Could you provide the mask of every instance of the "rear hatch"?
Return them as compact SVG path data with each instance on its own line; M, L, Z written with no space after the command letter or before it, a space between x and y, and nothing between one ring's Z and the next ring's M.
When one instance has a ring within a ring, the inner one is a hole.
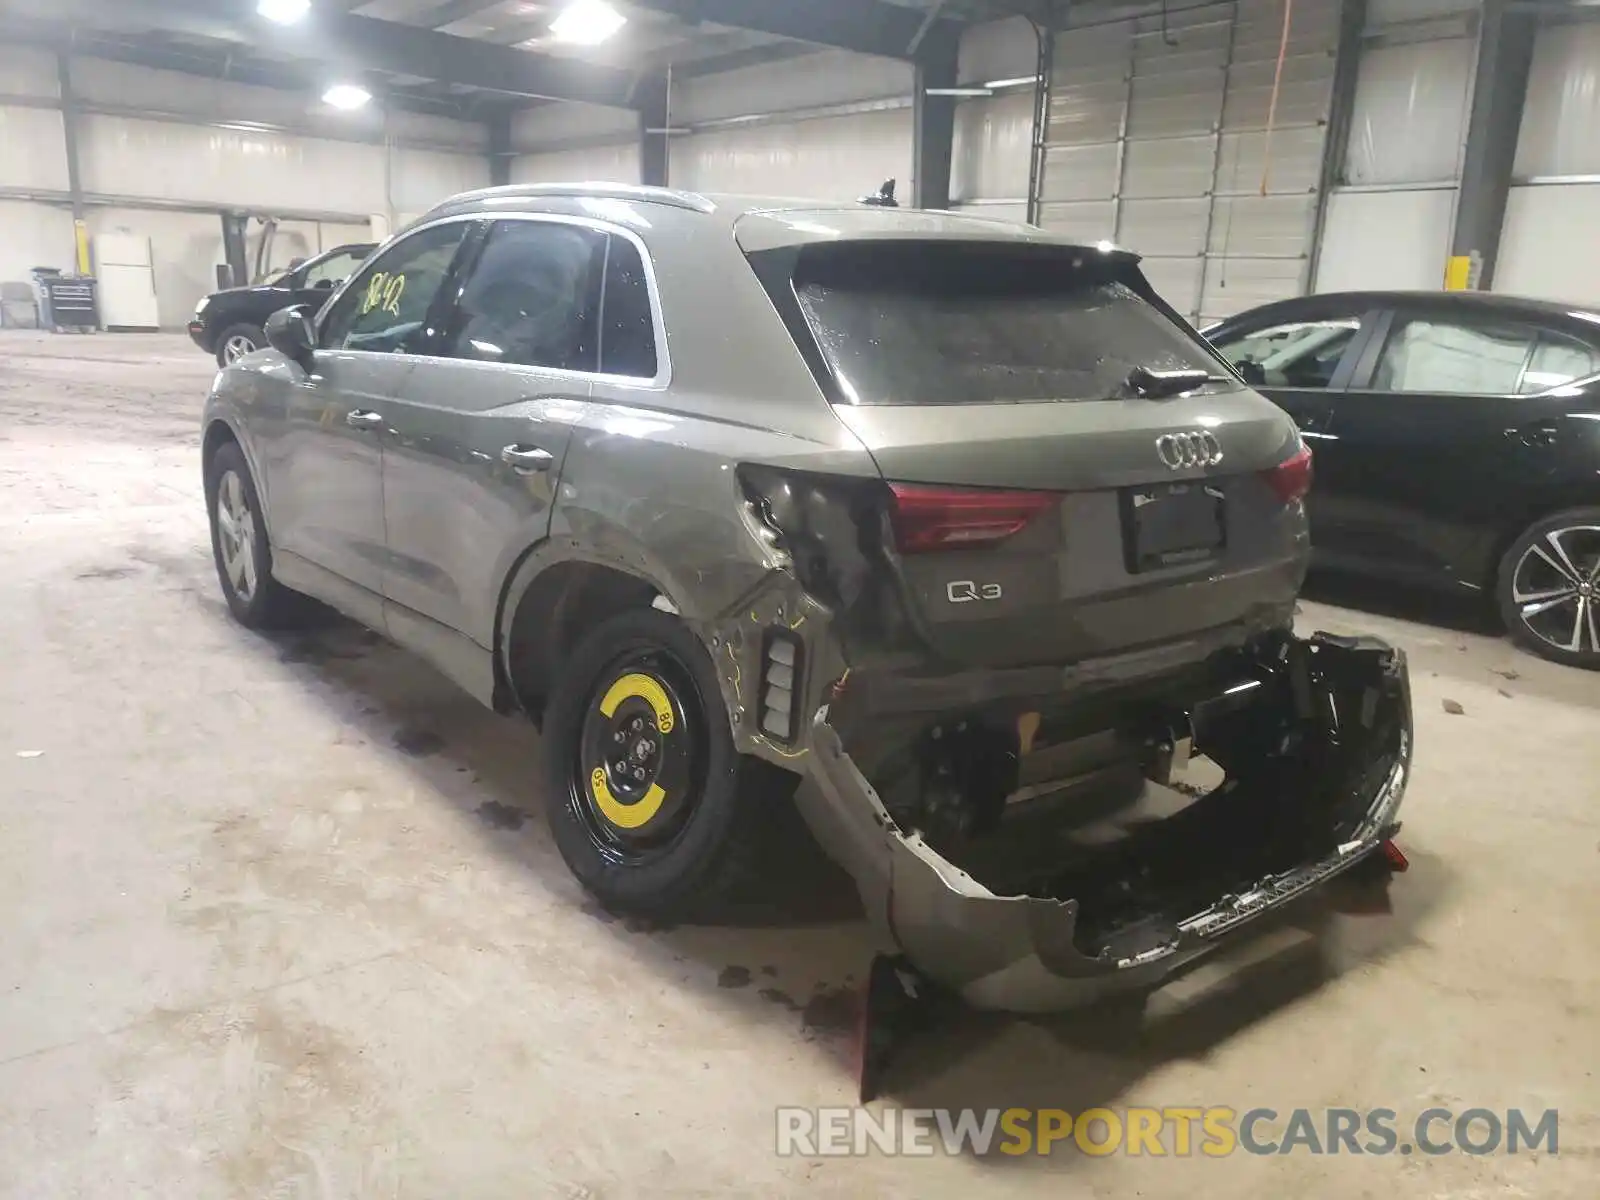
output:
M1247 388L1150 289L1132 255L1039 242L939 240L840 240L758 251L750 257L838 415L873 455L886 483L887 551L914 618L941 657L971 667L1003 667L1075 661L1163 642L1240 622L1279 621L1300 585L1307 547L1300 498L1309 482L1309 461L1287 416Z

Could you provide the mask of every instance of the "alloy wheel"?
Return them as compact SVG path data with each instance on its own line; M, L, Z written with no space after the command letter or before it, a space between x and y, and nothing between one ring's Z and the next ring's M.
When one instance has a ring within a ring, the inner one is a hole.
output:
M224 573L229 584L240 601L248 603L255 594L257 583L256 548L256 524L240 474L229 469L220 478L216 492L215 513Z
M1578 654L1600 654L1600 526L1580 525L1550 530L1530 545L1516 565L1512 583L1512 599L1519 619L1531 634L1560 651Z
M254 340L245 334L234 334L226 339L224 343L224 357L227 363L231 364L254 352L257 348Z

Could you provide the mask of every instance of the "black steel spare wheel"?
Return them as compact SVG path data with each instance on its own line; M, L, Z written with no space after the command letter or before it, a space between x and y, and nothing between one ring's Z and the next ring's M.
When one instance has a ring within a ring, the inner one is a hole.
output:
M725 916L728 904L760 890L772 812L784 799L778 789L740 787L758 773L736 750L715 667L697 635L676 616L646 608L612 616L585 634L565 657L550 688L543 721L549 816L557 848L579 881L609 909L666 921Z
M601 853L627 861L669 843L682 830L703 782L705 725L692 675L667 652L638 649L623 654L604 670L591 694L581 733L581 746L569 784L585 815L588 831Z

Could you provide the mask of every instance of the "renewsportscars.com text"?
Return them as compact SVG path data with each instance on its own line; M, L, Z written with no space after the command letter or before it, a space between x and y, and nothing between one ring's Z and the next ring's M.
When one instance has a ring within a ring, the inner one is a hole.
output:
M776 1113L776 1153L781 1156L928 1155L1039 1155L1077 1153L1099 1157L1114 1155L1225 1157L1241 1153L1253 1155L1479 1155L1559 1152L1559 1112L1555 1110L1429 1108L1409 1117L1387 1108L1290 1109L1169 1106L1165 1107L1094 1108L1075 1113L1062 1109L947 1109L779 1108Z

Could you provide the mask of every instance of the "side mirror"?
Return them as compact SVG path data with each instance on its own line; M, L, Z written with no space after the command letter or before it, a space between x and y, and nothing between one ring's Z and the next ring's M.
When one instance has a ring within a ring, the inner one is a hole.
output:
M1260 387L1265 386L1267 382L1264 369L1259 363L1246 359L1235 364L1236 369L1245 382L1252 387Z
M335 285L335 281L329 278L321 278L311 286L313 290L331 290Z
M311 369L315 341L308 306L294 305L279 310L270 316L263 328L269 345L307 370Z

